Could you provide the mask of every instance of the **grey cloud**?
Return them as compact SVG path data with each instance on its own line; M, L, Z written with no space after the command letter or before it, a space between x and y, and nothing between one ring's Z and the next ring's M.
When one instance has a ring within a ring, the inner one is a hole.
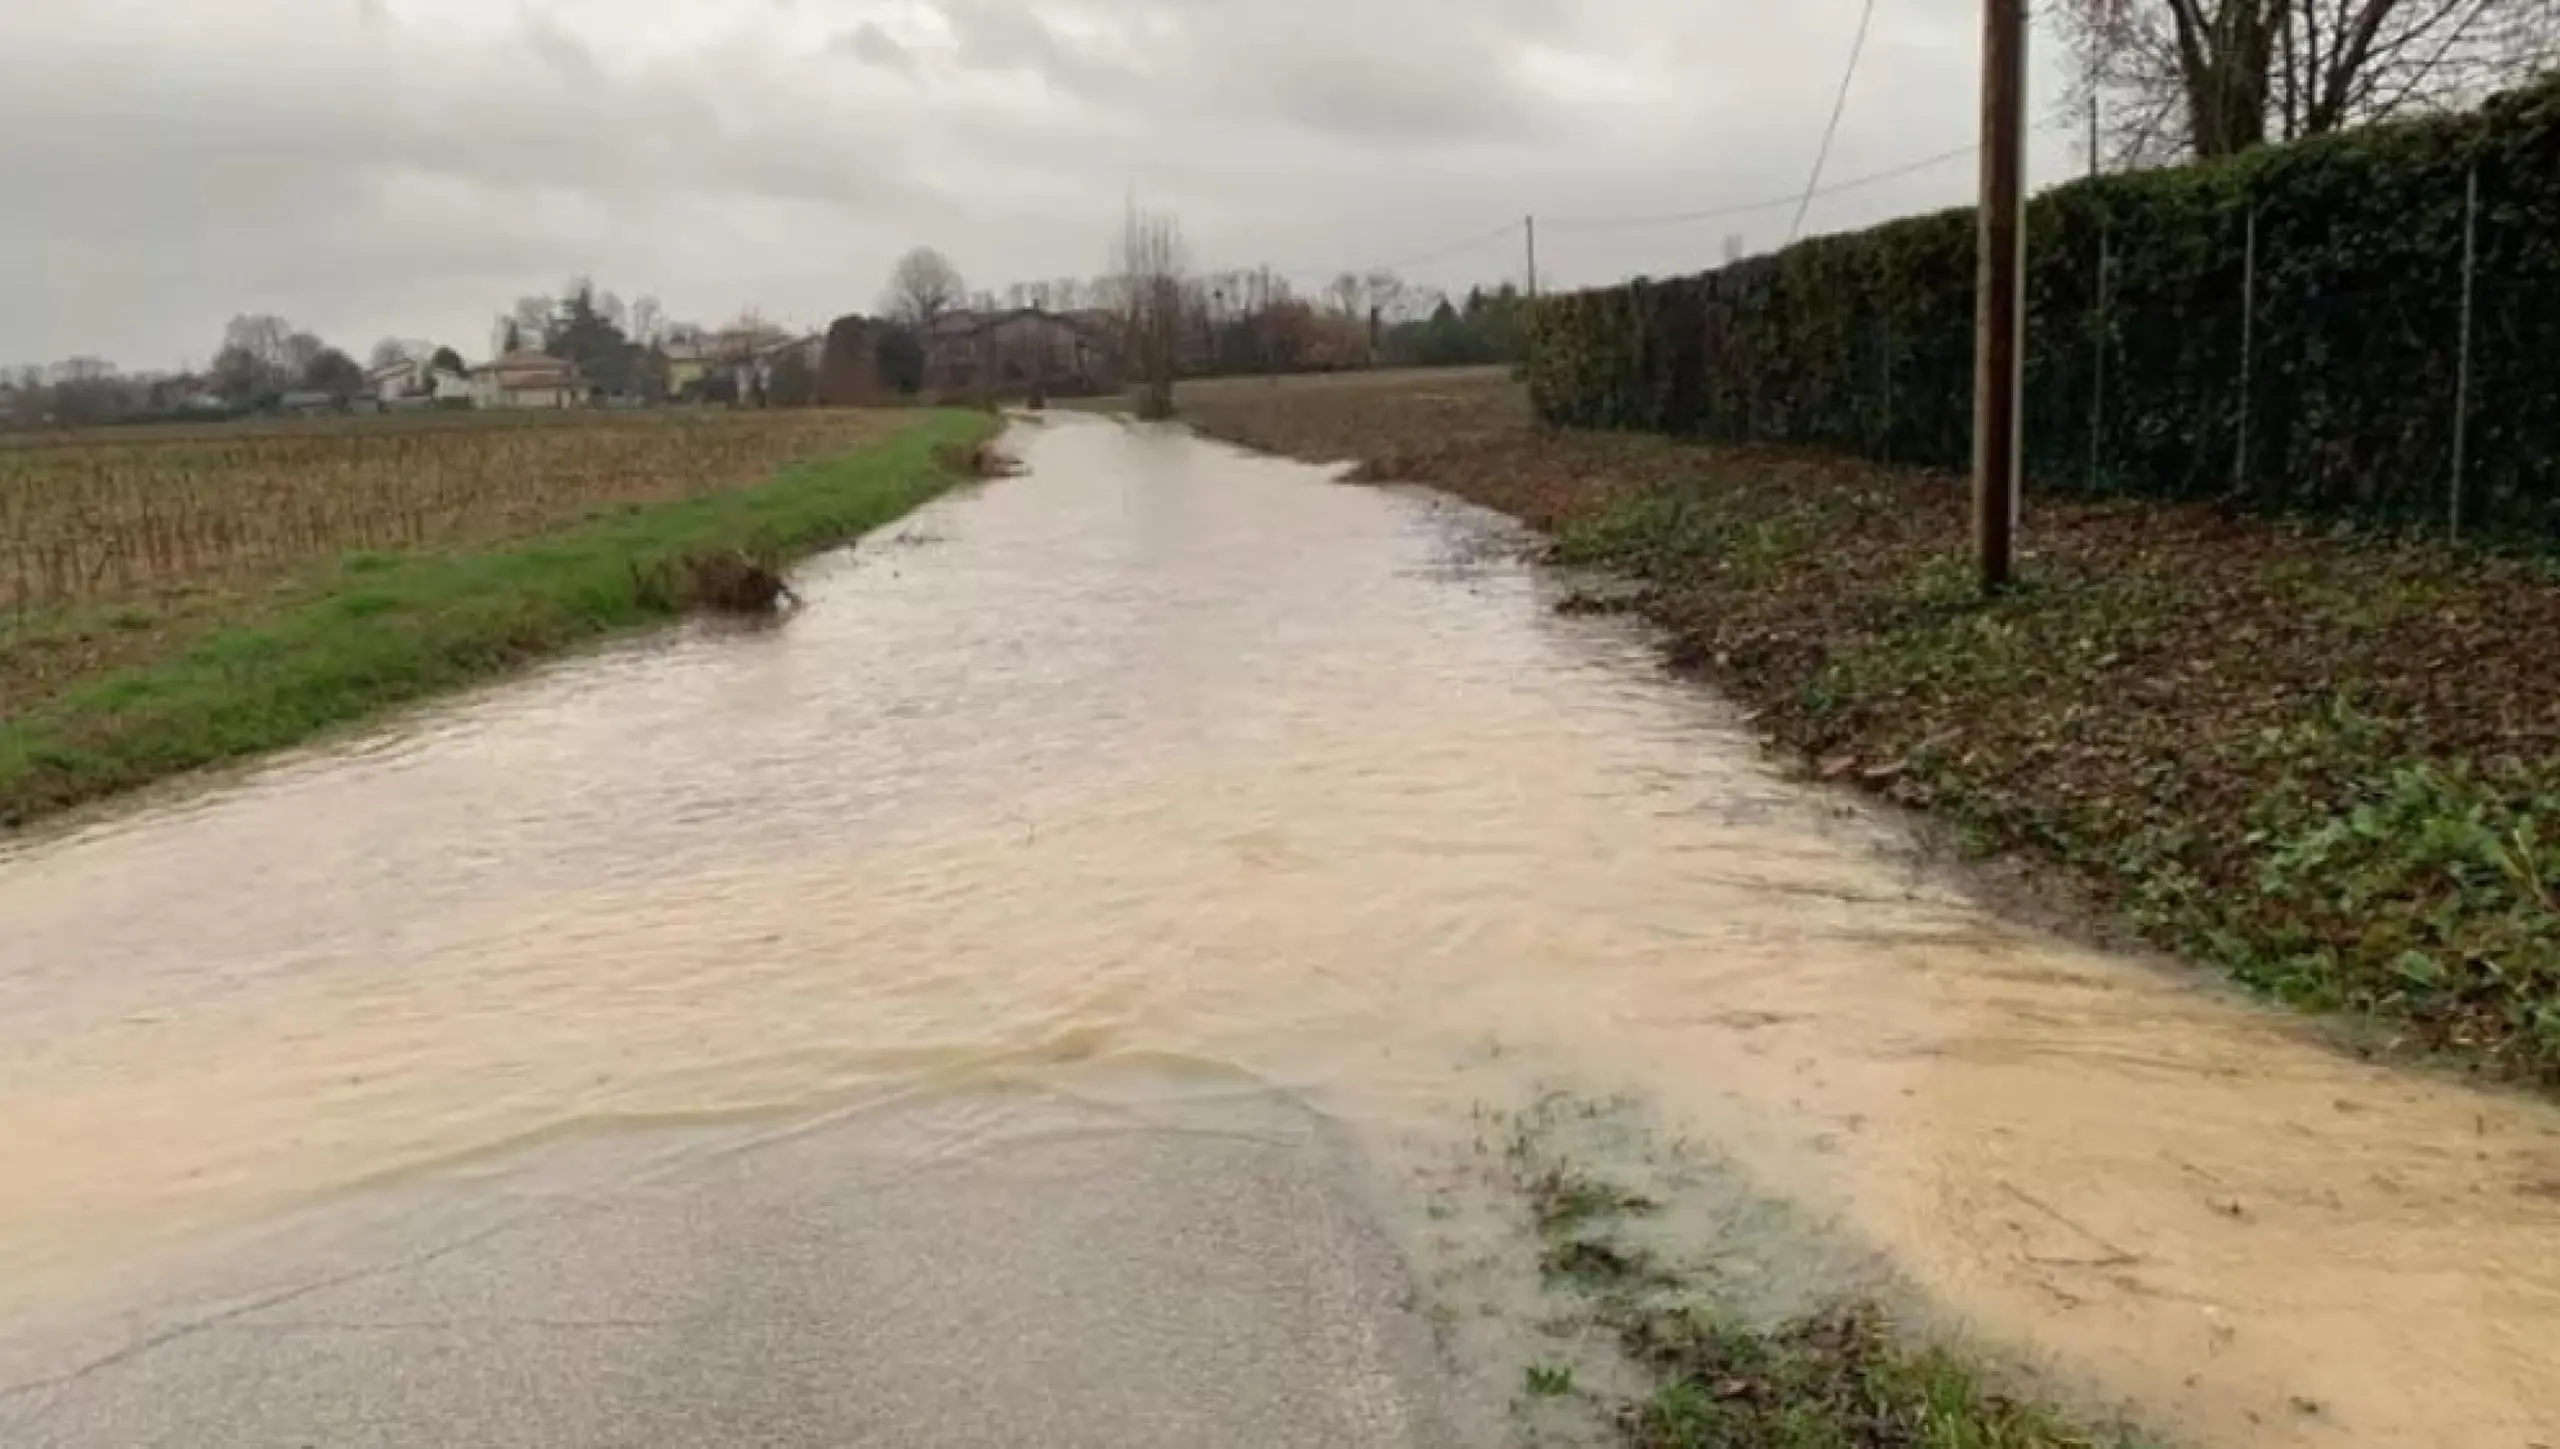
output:
M742 6L728 0L227 0L186 5L0 6L0 363L102 351L139 365L203 356L231 312L275 309L350 345L390 332L480 345L491 312L576 272L706 321L750 304L810 323L869 304L899 251L931 241L980 284L1098 270L1128 194L1177 211L1202 264L1327 272L1427 253L1528 212L1614 214L1690 209L1799 186L1828 107L1856 0L1615 0L1606 8L1558 0L861 0ZM1903 0L1879 31L1831 166L1836 177L1880 170L1970 138L1974 0ZM1727 229L1771 245L1784 213L1694 228L1541 228L1546 275L1563 284L1712 264ZM1970 175L1961 164L1821 202L1813 223L1833 228L1966 198ZM1428 264L1419 279L1452 284L1518 274L1516 238ZM849 62L880 79L847 84Z
M1478 65L1419 68L1394 56L1355 55L1334 59L1297 59L1261 72L1250 81L1277 117L1322 134L1404 144L1433 141L1498 140L1525 137L1554 122L1553 108L1541 97Z
M908 51L875 22L866 21L855 29L839 33L829 43L830 49L876 67L906 73L914 70L914 59Z
M947 0L939 9L956 40L956 61L962 68L1035 77L1068 94L1087 97L1102 95L1147 79L1143 65L1104 57L1062 37L1039 11L1008 0Z
M1071 96L1160 118L1248 127L1271 124L1373 143L1504 137L1536 127L1549 109L1542 98L1519 84L1507 61L1510 48L1557 33L1564 9L1551 0L1499 0L1471 9L1457 25L1437 6L1411 3L1351 4L1341 0L1307 0L1295 6L1229 4L1224 0L1132 0L1051 11L1007 0L942 0L939 8L956 41L956 61L965 68L1032 76ZM1071 37L1073 29L1099 30L1108 42L1090 46Z
M575 82L592 84L603 80L603 73L594 53L586 44L537 14L527 12L522 21L522 33L531 52L562 77Z

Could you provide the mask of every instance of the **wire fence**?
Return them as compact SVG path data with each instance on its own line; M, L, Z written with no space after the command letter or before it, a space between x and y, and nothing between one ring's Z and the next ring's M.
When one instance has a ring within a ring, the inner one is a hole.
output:
M2032 260L2026 362L2026 446L2031 486L2052 491L2244 502L2273 508L2425 522L2457 537L2494 533L2560 537L2560 267L2532 209L2503 213L2472 172L2456 205L2416 213L2379 255L2340 260L2338 238L2308 224L2298 206L2280 227L2265 204L2245 202L2182 231L2149 223L2140 231L2041 241L2076 258ZM1770 360L1710 309L1702 386L1740 376L1739 414L1713 424L1716 436L1833 443L1893 461L1960 467L1970 457L1972 320L1968 287L1941 290L1918 314L1889 287L1858 298L1822 366ZM1737 268L1722 295L1749 291Z

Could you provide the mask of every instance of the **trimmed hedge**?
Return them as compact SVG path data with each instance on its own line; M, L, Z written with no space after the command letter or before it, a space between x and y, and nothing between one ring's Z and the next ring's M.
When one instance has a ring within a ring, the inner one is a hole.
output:
M2560 75L2465 115L2386 125L2206 165L2079 181L2038 196L2029 206L2027 444L2031 485L2404 519L2445 517L2452 469L2467 179L2477 166L2481 205L2465 524L2560 538ZM1540 415L1561 425L1650 431L1715 440L1805 442L1933 466L1966 467L1971 453L1976 237L1969 207L1814 240L1713 272L1548 298L1533 315L1528 373ZM2258 229L2254 309L2244 305L2249 214ZM2244 336L2250 338L2244 459L2242 394Z

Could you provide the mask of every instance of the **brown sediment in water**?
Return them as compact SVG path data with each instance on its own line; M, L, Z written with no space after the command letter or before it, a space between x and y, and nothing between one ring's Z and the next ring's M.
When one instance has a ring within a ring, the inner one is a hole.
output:
M1555 1085L1626 1094L1837 1237L1878 1252L1952 1321L2202 1444L2522 1445L2560 1419L2560 1110L2342 1058L2286 1019L1992 915L1927 871L1886 823L1772 771L1731 713L1652 668L1648 643L1614 619L1556 617L1556 589L1483 541L1496 524L1423 495L1326 487L1320 475L1175 436L1061 418L1020 438L1033 478L934 511L941 547L813 568L795 627L751 638L640 643L424 717L376 747L295 762L195 802L19 848L0 865L0 1280L26 1308L79 1295L109 1269L389 1174L635 1123L799 1113L872 1095L1036 1080L1062 1091L1179 1092L1244 1077L1301 1091L1360 1133L1385 1174L1425 1171L1476 1132L1474 1108Z

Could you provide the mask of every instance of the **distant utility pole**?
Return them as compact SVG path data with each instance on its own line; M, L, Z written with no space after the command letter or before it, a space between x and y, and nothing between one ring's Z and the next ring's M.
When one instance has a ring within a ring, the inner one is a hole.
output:
M1536 234L1534 215L1524 216L1527 273L1526 280L1526 293L1529 300L1535 301L1538 293L1537 271Z
M2022 215L2027 36L2025 0L1984 0L1984 37L1974 490L1974 507L1981 582L1986 594L2005 590L2014 579L2022 461L2022 393L2024 233Z

